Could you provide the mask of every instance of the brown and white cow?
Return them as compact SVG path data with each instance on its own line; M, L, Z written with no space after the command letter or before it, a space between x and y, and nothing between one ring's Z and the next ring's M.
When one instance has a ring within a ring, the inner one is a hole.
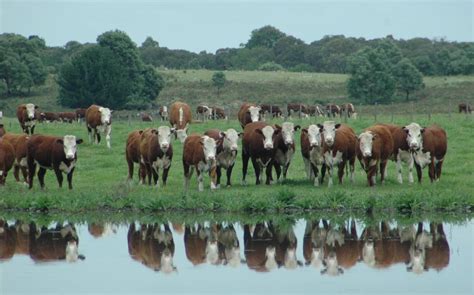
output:
M212 107L211 108L211 119L215 120L220 119L225 119L227 118L224 109L219 107L214 106Z
M217 129L212 129L205 132L204 134L214 139L218 144L216 152L217 152L216 159L217 168L216 169L217 176L217 180L216 184L218 188L220 186L221 170L222 168L226 169L227 175L227 181L226 185L231 187L231 176L233 168L235 164L236 157L238 152L238 141L239 137L242 137L243 133L239 133L234 129L231 128L224 132Z
M326 121L322 124L324 125L318 124L323 135L323 150L324 160L328 170L328 174L329 178L328 185L330 188L333 184L332 176L333 174L333 167L338 165L338 175L339 183L342 184L345 166L347 161L349 164L351 182L354 182L354 166L356 155L356 151L357 137L352 129L346 125L337 123L337 124L333 121Z
M211 118L212 110L209 106L205 105L198 105L196 109L196 115L197 117L202 119L202 121L206 121Z
M422 170L425 166L429 165L429 175L431 182L435 181L439 181L440 178L445 155L447 151L447 138L445 130L435 125L429 127L423 128L417 123L412 123L404 127L404 129L407 134L407 142L414 159L415 165L417 171L418 181L421 182L422 176Z
M326 105L326 112L328 117L336 117L336 115L339 115L341 111L340 107L338 105L330 103Z
M103 107L96 105L91 105L86 111L86 123L89 136L89 140L92 144L93 140L97 144L99 144L101 138L100 133L105 134L108 148L111 148L110 142L111 138L110 133L111 135L112 125L111 127L112 122L111 117L113 111L108 108Z
M364 130L359 136L356 151L357 155L362 167L367 174L367 178L369 186L374 186L376 182L376 175L380 165L381 184L384 184L387 163L392 154L394 143L390 130L382 125L375 125Z
M10 142L2 138L0 138L0 185L5 185L5 182L9 172L13 166L15 159L15 152L13 147L10 143Z
M276 128L282 130L277 135L275 143L276 143L275 149L274 161L274 165L276 172L277 180L280 181L280 177L282 172L283 172L281 181L286 181L288 169L290 165L295 152L294 135L295 131L301 128L300 125L295 125L290 122L284 122L281 126L275 125Z
M247 264L249 268L258 272L266 272L274 270L278 268L278 263L276 259L276 240L274 237L273 233L268 226L263 223L257 223L254 228L253 233L249 224L244 225L244 251Z
M245 103L241 105L241 106L238 113L238 119L240 123L242 128L245 128L246 125L253 122L261 121L262 119L262 111L260 107L255 104L251 103Z
M161 121L167 121L168 119L168 107L166 106L160 106L158 113L161 119Z
M27 178L28 180L27 167L28 167L27 162L27 143L29 139L29 135L23 134L19 134L7 133L1 138L4 140L9 142L13 147L15 156L14 167L14 175L17 182L20 182L19 175L20 170L21 170L23 177L25 183L28 183Z
M314 116L314 117L318 116L320 117L324 116L324 113L318 105L311 105L307 107L308 111L308 115L310 116Z
M133 176L134 163L140 164L138 174L139 182L145 183L146 171L145 165L141 161L140 145L141 141L141 136L144 130L137 130L130 133L127 138L125 154L128 167L128 174L127 178L129 181L132 180Z
M248 167L248 162L251 158L254 169L256 178L256 185L260 184L260 175L261 171L266 170L266 184L270 184L272 179L272 169L277 143L277 137L281 130L264 122L254 122L246 125L244 129L242 154L243 166L243 183L246 184L246 178Z
M167 178L172 161L173 154L173 150L171 142L171 136L175 134L175 129L168 126L161 126L156 129L147 129L141 134L140 151L141 159L140 157L140 162L144 165L147 172L149 182L150 184L150 174L153 174L153 181L155 186L159 187L159 173L161 168L163 171L162 180L163 178L163 185L166 185Z
M83 108L79 108L75 110L76 117L78 122L79 122L84 119L85 119L86 111L88 109Z
M470 104L465 103L461 103L458 105L458 109L459 113L472 113L472 109L470 105Z
M184 242L186 255L188 259L193 265L197 265L207 263L214 265L218 265L222 263L219 251L218 234L218 227L214 224L208 226L201 224L194 225L185 225Z
M58 114L60 121L68 123L73 123L76 119L76 113L74 112L59 112Z
M149 114L144 112L142 113L141 114L141 118L143 122L152 122L153 120L152 116Z
M211 179L211 189L217 189L216 183L217 179L216 170L216 152L217 144L214 138L212 138L206 135L202 136L197 134L192 134L186 138L183 148L183 154L182 158L183 162L184 176L185 180L184 185L185 193L188 189L190 180L194 170L196 170L198 182L198 191L204 191L203 177L205 172L209 172Z
M36 121L40 119L39 114L36 110L38 109L38 106L31 103L27 103L29 104L22 104L17 107L17 117L21 127L23 131L27 134L34 134L34 132Z
M176 129L176 136L178 140L183 144L187 136L188 127L192 120L192 114L191 109L188 104L179 101L172 104L170 108L169 121L172 127Z
M301 151L303 158L305 166L305 171L309 180L314 180L314 186L318 186L323 181L326 168L324 161L322 135L318 126L313 124L307 128L303 128L300 137ZM318 175L319 171L318 167L321 167L321 177L322 178L318 179Z
M299 103L290 103L288 104L287 105L287 110L288 118L292 119L291 118L291 116L294 114L298 114L299 118L308 118L309 116L309 111L306 105Z
M341 117L346 114L347 114L347 117L351 118L355 112L355 109L353 104L352 103L348 103L340 106L340 115Z
M62 187L63 177L62 173L66 173L69 189L72 189L72 180L73 174L77 160L77 145L83 143L82 139L78 139L73 135L65 135L64 137L60 137L37 135L35 135L30 137L27 143L27 156L29 188L33 188L33 180L36 170L36 166L39 166L38 177L41 188L44 188L44 176L48 168L49 169L55 172L59 187Z
M41 112L40 115L40 121L43 122L52 122L59 121L60 119L59 114L54 112Z
M279 118L282 116L282 112L279 106L275 105L267 104L261 104L260 107L263 113L263 116L266 117L268 113L269 114L270 114L272 118Z

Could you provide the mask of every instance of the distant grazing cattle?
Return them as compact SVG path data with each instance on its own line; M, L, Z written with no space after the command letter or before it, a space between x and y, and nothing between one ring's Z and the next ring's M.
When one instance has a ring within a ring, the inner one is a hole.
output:
M38 106L31 103L27 103L29 104L22 104L17 107L17 117L21 127L23 131L27 134L34 134L34 132L36 121L40 119L39 114L39 113L35 111L38 109Z
M346 114L347 112L347 117L351 118L355 112L355 109L352 103L348 103L340 106L340 116L342 116Z
M142 113L141 116L142 121L145 122L152 122L153 120L152 116L150 114L146 113Z
M324 162L323 147L322 149L323 143L322 135L320 129L317 125L309 125L309 128L303 128L301 134L300 141L301 147L301 151L303 158L305 166L305 171L309 179L314 181L314 186L318 186L323 180L326 168ZM319 167L321 167L321 177L322 178L318 179Z
M218 188L220 186L221 170L222 168L226 169L227 173L227 181L226 185L231 187L231 176L232 172L235 162L238 150L238 141L239 137L242 137L243 133L239 133L235 130L231 128L224 132L217 129L212 129L205 132L204 134L214 139L218 144L216 152L216 162L217 166L216 170L217 178L216 184Z
M295 131L300 130L300 125L295 125L290 122L284 122L281 127L279 125L275 125L276 128L282 130L277 135L275 143L276 143L275 148L274 165L276 172L277 180L280 180L280 176L283 171L282 182L286 180L288 169L290 165L295 152L294 135Z
M105 134L108 148L111 148L110 141L111 137L110 137L112 126L111 127L112 122L111 118L112 112L109 108L102 107L97 105L91 105L86 111L86 120L87 128L89 136L89 140L92 144L93 140L97 144L99 144L101 138L100 133Z
M62 112L58 113L59 118L62 122L73 123L76 119L76 113L74 112Z
M2 138L0 138L0 185L5 185L5 182L9 172L13 166L15 159L15 152L13 147L10 143L10 142Z
M167 121L168 119L168 107L166 106L162 106L159 108L159 112L158 112L161 119L161 121Z
M350 174L351 183L354 179L354 166L356 154L355 150L356 148L357 137L352 129L346 125L342 124L337 124L333 121L325 121L323 125L319 124L320 130L323 134L323 152L325 163L328 168L328 174L329 178L328 185L330 188L333 184L332 178L333 172L333 167L337 165L338 167L338 175L339 183L342 184L342 181L346 164L346 162L349 162Z
M183 144L187 136L188 127L192 120L192 114L191 109L188 104L181 102L176 102L171 105L170 109L169 120L172 127L176 129L176 136L180 141Z
M336 117L336 115L339 115L341 111L339 106L335 104L327 104L326 107L326 112L328 117Z
M261 104L260 107L262 111L264 116L265 116L268 114L270 114L272 118L278 117L278 118L282 116L282 112L279 106L275 105L267 104Z
M276 148L276 142L278 135L281 131L281 130L263 122L254 122L246 125L244 129L244 133L242 143L243 147L242 149L243 171L243 183L246 184L246 177L249 159L251 159L254 168L256 179L256 185L260 184L260 175L261 171L266 170L266 184L270 184L272 179L272 169Z
M5 127L4 129L4 124L1 124L0 122L0 137L2 137L6 132Z
M470 104L464 103L460 103L458 106L459 113L470 113L472 112L472 108L471 108Z
M140 146L141 140L141 136L144 130L137 130L130 133L127 138L125 155L128 166L128 175L127 179L132 181L133 175L134 163L138 163L140 167L138 173L139 183L145 183L146 171L145 164L141 162Z
M255 105L256 104L248 103L244 103L240 108L240 109L238 113L238 119L240 123L242 128L245 128L246 125L253 122L261 121L262 119L262 111L260 107Z
M2 261L10 259L14 256L15 252L16 244L16 238L17 234L14 225L9 225L7 221L3 219L0 219L0 261Z
M298 103L290 103L287 105L287 109L288 117L291 118L292 114L299 114L297 115L301 118L305 118L309 116L309 111L306 105Z
M211 189L217 188L216 185L217 178L216 171L216 148L218 144L214 139L206 135L203 136L194 134L187 137L184 143L182 161L183 159L183 165L185 181L185 191L187 191L189 186L189 182L193 173L194 169L196 170L198 182L198 191L204 191L203 177L205 172L209 172L211 179Z
M79 122L84 119L85 119L86 111L88 109L81 108L79 108L75 110L76 118L78 121Z
M211 119L215 120L220 119L226 119L226 115L224 109L219 107L214 107L216 106L212 107L211 108Z
M59 114L54 112L41 112L40 115L40 121L43 122L52 122L59 121L60 119Z
M36 170L36 166L39 165L38 177L41 187L44 188L44 176L47 169L51 169L55 172L59 187L62 187L63 177L62 173L66 173L69 189L72 189L72 179L77 159L77 145L82 143L82 139L78 139L73 135L66 135L63 137L59 137L38 135L34 135L27 141L27 156L29 189L31 189L33 185L33 180Z
M29 182L28 181L27 168L27 144L29 136L25 134L17 134L7 133L1 138L9 143L13 146L15 158L14 165L14 175L17 182L20 182L19 175L20 170L21 170L25 183Z
M153 174L153 183L159 188L159 174L161 168L163 171L162 179L163 181L163 185L166 185L169 170L171 166L173 154L173 150L171 142L171 136L175 133L175 129L168 126L161 126L156 129L146 129L141 135L140 151L141 159L141 163L145 165L149 181L150 183L150 174Z
M357 156L363 168L366 172L369 186L374 186L376 182L376 176L378 171L380 171L381 179L381 183L383 184L385 179L386 167L388 160L392 154L394 143L390 130L384 126L376 125L366 129L359 135L356 150Z
M324 116L324 113L319 106L315 105L311 105L307 107L309 117L310 116Z
M211 116L212 109L209 107L205 105L199 105L196 109L196 116L204 121L208 120Z
M425 166L429 165L429 175L431 182L435 181L439 181L440 178L445 155L447 151L447 138L445 130L435 125L429 127L423 128L416 123L412 123L404 127L404 129L407 133L407 142L414 159L415 165L417 171L418 181L421 182L422 176L422 170Z

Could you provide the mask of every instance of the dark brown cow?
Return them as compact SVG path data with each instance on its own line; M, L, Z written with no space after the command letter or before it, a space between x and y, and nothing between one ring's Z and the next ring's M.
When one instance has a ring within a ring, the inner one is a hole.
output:
M324 156L322 150L323 142L322 135L320 129L317 125L312 124L307 128L303 128L300 137L301 151L305 165L305 170L308 178L314 182L314 186L319 186L324 178L326 167L324 163ZM321 178L318 180L319 166L321 166Z
M299 117L300 118L304 118L308 117L309 113L309 111L306 105L299 103L289 103L287 106L287 110L288 116L290 119L292 114L297 113Z
M342 180L346 163L349 162L350 174L351 183L354 181L354 166L356 155L356 151L357 137L354 132L353 129L343 124L337 124L333 121L325 121L323 125L319 124L320 130L323 134L323 152L325 163L328 168L328 174L329 178L328 185L330 188L333 184L332 176L333 174L333 168L336 164L338 167L338 175L339 183L342 184Z
M47 169L51 169L55 172L59 187L62 187L63 177L62 173L66 173L69 189L72 189L72 179L77 159L77 152L76 154L77 145L82 143L82 139L76 139L76 137L72 135L66 135L63 137L36 135L30 138L27 143L27 156L29 188L33 188L33 180L36 170L36 166L39 165L38 177L41 188L44 188L44 177Z
M255 104L251 103L245 103L241 105L241 106L238 113L238 119L242 128L245 128L246 125L253 122L261 121L262 119L262 111L260 107Z
M328 117L336 117L336 115L339 115L341 110L339 106L335 104L327 104L326 107L326 112Z
M0 185L5 185L5 182L9 172L13 166L15 159L15 152L13 147L10 143L10 142L2 138L0 138Z
M324 116L324 114L320 107L316 105L311 105L307 107L309 117L310 116Z
M19 175L20 170L21 170L25 183L28 183L27 164L27 143L29 139L29 136L25 134L18 134L6 133L2 138L10 143L13 147L15 155L14 170L14 175L17 182L20 182Z
M161 119L161 121L167 121L168 119L168 107L166 106L160 106L158 113Z
M132 181L133 175L134 163L138 163L139 165L138 177L140 182L143 183L145 182L146 173L146 169L143 162L142 164L141 161L140 146L141 140L141 136L144 130L138 130L130 133L127 138L125 154L128 167L128 175L127 179Z
M429 175L431 182L439 181L441 174L445 155L447 151L447 136L445 130L435 125L429 127L423 128L416 123L412 123L404 127L404 129L407 133L407 142L414 159L415 165L417 171L418 181L421 182L422 176L422 170L425 166L429 165Z
M27 103L29 104L22 104L17 107L17 117L21 127L23 131L27 134L34 134L34 132L36 121L40 119L39 114L36 110L38 109L38 106L31 103Z
M79 122L84 119L85 119L85 117L87 109L81 108L79 108L75 110L76 117L78 121Z
M6 132L5 127L4 129L4 124L1 124L0 122L0 137L2 137Z
M179 101L172 104L170 108L169 117L169 121L172 127L176 129L176 138L180 140L183 144L187 136L188 127L192 120L192 114L191 109L188 104Z
M346 114L347 114L347 117L351 118L355 112L355 109L352 103L348 103L340 106L340 115L341 117Z
M246 125L244 129L242 154L243 166L243 183L246 184L246 177L249 159L251 159L254 168L256 179L256 185L260 184L260 173L264 168L266 171L266 184L270 184L272 177L272 169L277 143L277 137L281 130L263 122L254 122Z
M222 108L213 106L212 108L211 106L211 117L213 120L222 119L226 119L226 115L224 109Z
M278 263L276 260L276 245L273 233L264 223L257 223L252 233L248 224L244 225L244 251L247 264L249 268L258 272L264 272L271 271L278 268Z
M59 118L62 122L71 123L73 123L76 119L76 113L74 112L59 112L58 114Z
M430 268L440 271L449 265L450 257L450 250L443 227L443 223L430 223L430 232L432 236L432 247L426 249L426 254L425 265L429 270Z
M0 219L0 262L6 260L11 259L15 253L17 236L16 231L13 225L9 225L6 220Z
M279 124L274 126L282 132L278 133L276 140L276 149L274 159L274 165L276 172L277 180L280 180L280 176L282 172L283 172L281 181L286 181L288 169L290 165L295 152L294 135L295 131L301 128L300 125L295 125L290 122L284 122L280 128Z
M279 106L275 105L267 104L261 104L260 106L263 113L266 117L266 114L271 114L272 118L278 118L282 116L282 112Z
M388 160L392 154L393 150L394 142L389 129L380 125L375 125L364 130L364 132L359 135L356 150L357 156L363 168L366 172L369 186L374 186L376 182L376 175L380 166L381 183L383 184L385 179L386 167Z
M472 108L471 108L470 104L464 103L460 103L458 106L459 113L470 113L472 112Z
M152 116L150 114L146 113L142 113L141 116L142 121L145 122L152 122L153 120Z
M52 122L59 121L60 119L59 114L54 112L41 112L40 115L40 120L43 122Z
M91 105L86 111L86 116L85 116L89 139L91 143L99 144L101 139L100 132L103 132L106 136L107 146L109 149L111 148L110 143L111 123L112 124L111 116L112 112L109 108L105 108L97 105Z

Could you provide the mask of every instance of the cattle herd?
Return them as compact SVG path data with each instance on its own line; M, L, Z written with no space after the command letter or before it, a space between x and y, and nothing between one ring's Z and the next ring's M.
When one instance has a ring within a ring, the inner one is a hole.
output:
M303 238L302 254L304 261L298 259L297 249L298 239L292 226L281 226L271 221L240 225L243 230L243 243L240 242L234 224L216 222L193 224L171 223L137 224L133 223L129 225L127 235L128 252L131 258L152 270L164 273L172 273L178 270L173 260L175 253L175 241L173 237L172 226L175 234L184 234L184 246L186 257L194 266L207 264L235 267L243 265L256 272L269 272L279 268L294 269L305 266L319 268L322 275L337 276L357 265L362 264L375 269L384 269L396 265L404 265L407 271L419 274L432 269L439 271L448 266L450 259L450 249L442 223L429 223L429 230L424 223L393 226L389 222L372 223L364 226L359 236L354 219L342 225L323 219L319 220L307 220ZM18 221L10 224L0 218L0 262L9 259L16 255L28 255L35 262L51 262L64 261L73 262L85 259L85 255L79 254L79 237L74 225L70 223L58 223L50 228L37 226L34 222L28 223ZM90 223L87 230L95 239L116 232L116 225ZM241 244L245 250L241 256Z
M281 182L285 180L292 160L295 154L295 133L301 129L300 142L307 177L316 186L323 184L326 173L328 174L328 187L333 186L333 169L337 168L338 183L342 184L345 173L354 182L355 163L357 158L366 174L369 187L375 185L377 174L384 183L388 159L396 162L397 180L402 183L402 162L407 163L409 172L408 181L413 182L412 170L415 165L419 183L422 178L422 169L428 165L430 181L436 181L440 179L444 159L447 149L447 139L445 130L435 125L424 128L415 122L405 126L378 124L367 128L358 136L350 126L332 121L302 126L287 121L279 125L265 122L265 113L277 117L282 115L278 106L243 103L238 113L238 119L243 131L211 129L202 134L188 134L193 112L187 103L176 101L169 108L162 106L159 113L162 118L167 118L170 125L132 131L126 140L125 156L128 166L128 179L132 181L135 163L139 165L138 176L140 183L159 185L160 172L165 186L173 157L173 138L178 139L183 145L182 159L185 191L187 191L191 177L196 169L199 192L204 189L203 178L208 173L211 179L211 189L219 188L222 170L226 170L226 185L231 186L231 178L237 155L239 138L242 140L242 181L245 185L249 159L253 166L257 184L261 183L262 174L266 175L265 184L274 182L272 171L276 171L276 181ZM77 146L83 141L72 134L61 137L42 135L33 135L37 118L52 118L50 113L39 113L38 107L31 103L18 106L17 117L24 134L8 133L0 124L0 183L4 184L9 170L13 168L15 179L20 182L20 170L25 182L32 188L36 170L40 185L44 188L44 177L47 170L54 170L60 188L65 173L70 190L77 159ZM105 136L107 147L111 148L112 110L94 104L86 109L78 109L68 120L85 119L90 142L100 144L101 134ZM312 112L311 108L301 104L288 104L288 120L296 112L303 117ZM208 118L224 110L200 106L196 112ZM341 107L330 103L326 109L331 116L341 113ZM353 104L347 104L342 107L348 116L355 116ZM60 112L57 117L69 118ZM320 108L316 107L315 112L320 113Z

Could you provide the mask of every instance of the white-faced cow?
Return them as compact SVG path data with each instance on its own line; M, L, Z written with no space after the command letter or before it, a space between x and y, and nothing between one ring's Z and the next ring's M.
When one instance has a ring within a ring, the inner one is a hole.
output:
M22 104L17 107L17 117L21 127L23 131L27 134L34 134L35 124L36 126L36 121L40 119L39 114L36 110L38 109L38 106L31 103L27 103L29 104Z
M191 109L188 104L181 102L176 102L171 105L170 109L169 120L172 127L176 129L176 136L178 140L183 144L187 136L188 127L192 120L192 114Z
M33 180L36 170L36 166L39 165L38 177L41 187L44 188L44 177L47 169L51 169L55 172L59 187L62 187L63 177L62 173L66 173L69 189L72 189L72 180L73 174L77 160L77 145L82 143L82 139L77 139L76 136L70 135L66 135L63 137L59 137L38 135L34 135L28 140L27 147L27 160L29 177L28 178L30 190L33 186Z
M301 134L300 140L301 144L301 151L303 158L305 166L305 170L308 178L314 181L314 186L318 186L323 181L326 168L324 161L322 135L318 126L313 124L307 128L303 128ZM321 167L321 177L322 178L318 179L319 167Z
M103 107L96 105L91 105L86 111L86 116L85 114L87 128L90 142L93 143L93 139L96 144L99 144L101 138L100 133L105 134L108 148L111 148L110 142L111 138L110 136L112 127L111 126L112 122L111 117L113 111L108 108Z
M217 150L216 161L217 159L217 166L216 170L217 176L217 186L220 187L221 170L222 168L226 169L227 173L227 186L231 186L231 178L232 172L235 162L238 150L238 141L239 137L242 137L243 133L239 133L235 130L231 128L224 132L217 129L208 130L204 134L214 139L218 143Z
M159 112L158 112L161 119L161 121L167 121L168 119L168 107L166 106L162 106L159 108Z
M418 177L418 181L421 182L422 176L422 170L425 166L429 165L429 175L431 182L435 181L439 181L440 178L445 155L447 151L447 139L446 132L441 128L434 125L429 127L423 128L416 123L412 123L404 127L404 129L407 134L407 142L414 159Z
M198 105L196 109L196 115L199 119L199 117L203 120L201 121L206 121L210 118L212 113L212 109L206 105Z
M290 122L284 122L281 127L279 125L275 125L276 128L281 130L277 136L276 141L276 149L274 159L274 166L276 171L277 179L280 182L280 178L282 171L283 173L281 181L285 181L287 176L287 172L294 154L295 153L294 134L299 128L300 130L300 125L295 125Z
M238 113L238 119L240 123L242 128L245 128L246 125L253 122L261 121L262 119L262 111L261 107L251 103L244 103L240 108L240 109Z

